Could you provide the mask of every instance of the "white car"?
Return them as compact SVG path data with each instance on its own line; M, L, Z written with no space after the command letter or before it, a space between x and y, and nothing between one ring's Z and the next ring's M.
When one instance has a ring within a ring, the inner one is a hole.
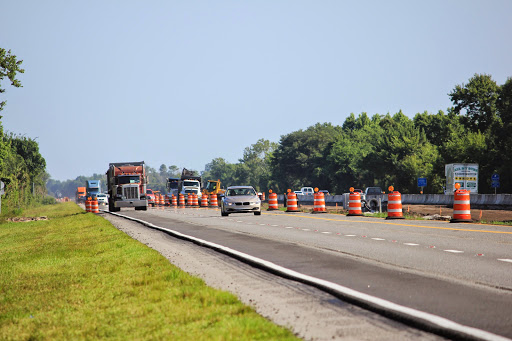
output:
M261 215L261 201L257 194L256 190L251 186L231 186L227 188L227 189L221 200L221 216L227 216L231 213L254 213L254 215Z
M107 195L102 193L98 193L96 197L98 202L98 205L102 205L100 204L107 205L108 203L108 197Z

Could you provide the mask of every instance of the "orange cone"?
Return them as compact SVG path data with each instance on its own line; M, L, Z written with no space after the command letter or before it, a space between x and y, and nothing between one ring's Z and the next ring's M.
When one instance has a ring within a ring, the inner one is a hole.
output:
M312 214L313 213L326 213L325 200L324 193L322 192L318 192L318 188L315 188L314 199L314 206Z
M357 192L353 192L354 190L353 186L350 188L349 201L349 212L346 216L363 216L361 202L360 194Z
M450 223L465 222L472 222L471 216L470 205L470 192L467 190L460 190L460 183L455 183L456 190L454 194L453 215L452 220L451 218Z
M268 203L268 211L277 210L280 208L278 206L277 193L273 193L272 190L269 190Z
M386 219L404 219L402 209L401 193L397 191L392 191L394 190L393 186L391 186L388 188L390 192L388 195L387 215Z

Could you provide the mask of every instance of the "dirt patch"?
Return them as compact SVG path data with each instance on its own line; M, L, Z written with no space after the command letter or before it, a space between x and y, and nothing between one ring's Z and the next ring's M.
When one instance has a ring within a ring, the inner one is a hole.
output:
M10 222L27 222L44 220L48 220L48 217L44 216L40 217L16 217L8 218L7 221Z

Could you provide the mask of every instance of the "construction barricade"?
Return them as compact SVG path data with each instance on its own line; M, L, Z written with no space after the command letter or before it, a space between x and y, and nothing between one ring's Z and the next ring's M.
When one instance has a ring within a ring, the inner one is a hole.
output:
M93 213L99 213L99 205L97 199L94 199L90 201L90 208L91 208L90 212Z
M313 213L326 213L325 200L324 193L322 192L318 192L318 188L315 188L314 199L314 205L312 214Z
M208 196L207 194L203 194L201 198L201 208L208 208Z
M216 207L214 208L218 207L218 203L217 194L213 193L211 194L210 195L210 199L209 206L212 207Z
M348 212L347 216L363 216L362 210L361 199L360 193L356 192L354 192L354 188L352 187L350 188L349 201L349 205L348 209L349 213Z
M272 190L269 190L268 203L268 210L270 211L279 209L278 204L277 193L273 193Z
M391 186L388 188L390 192L388 195L387 215L386 219L404 219L403 215L402 206L401 193L397 191L394 191L394 190L393 186Z
M468 222L472 222L471 216L470 205L470 191L463 189L462 191L460 188L460 183L455 183L456 190L454 194L453 209L453 216L449 223Z
M199 207L198 196L197 194L192 194L192 207Z
M178 203L177 199L175 195L172 195L171 200L171 204L173 207L177 207Z
M179 206L180 208L184 208L186 204L185 201L185 196L183 194L179 194Z
M168 195L165 195L164 200L165 207L166 206L170 206L170 200Z
M86 212L91 212L92 210L92 198L87 198L85 202L85 208Z
M297 197L296 193L291 192L290 188L289 190L288 188L287 201L287 208L286 212L298 212L298 204Z

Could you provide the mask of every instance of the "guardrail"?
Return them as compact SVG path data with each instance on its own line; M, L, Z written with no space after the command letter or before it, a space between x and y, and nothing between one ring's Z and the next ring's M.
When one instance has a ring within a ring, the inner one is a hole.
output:
M453 205L453 195L437 194L402 194L402 204L434 205ZM470 200L472 207L483 206L495 206L512 207L512 194L470 194ZM330 195L325 197L325 204L331 206L337 205L342 206L344 202L344 195ZM309 205L313 205L313 195L297 195L299 204ZM278 202L283 203L284 201L284 194L278 194ZM387 200L387 195L382 195L383 200Z

